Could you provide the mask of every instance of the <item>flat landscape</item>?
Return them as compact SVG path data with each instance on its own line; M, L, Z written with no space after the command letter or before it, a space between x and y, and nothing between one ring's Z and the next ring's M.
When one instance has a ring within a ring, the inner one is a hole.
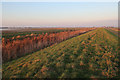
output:
M56 42L47 46L44 46L44 48L38 48L38 50L28 54L17 57L13 59L9 58L9 60L4 62L2 66L2 74L3 78L117 78L120 76L118 73L120 69L118 64L120 55L118 54L119 50L118 40L119 38L117 34L115 33L119 31L120 30L117 31L113 29L109 28L94 28L85 30L88 32L81 34L77 34L84 30L82 29L80 32L78 29L75 35L68 38L63 38L65 39L59 42Z
M81 29L79 28L23 28L21 29L17 28L19 29L10 30L6 30L2 31L2 37L8 39L12 38L13 37L22 36L34 34L38 35L39 34L51 33L55 33L60 32L72 30L70 31L74 30L73 31L77 29Z
M38 0L40 1L32 0L28 1L20 0L14 1L8 0L10 1L2 1L2 20L0 28L1 32L0 37L1 42L0 46L2 53L1 55L2 59L0 57L0 77L6 80L11 79L11 80L22 79L26 80L27 79L39 79L52 79L54 78L62 80L62 79L79 78L97 80L101 79L105 80L109 80L114 79L112 80L120 79L120 50L120 25L118 24L120 20L118 16L118 10L119 4L118 6L118 1L107 1L109 0L99 1L86 0L80 1L81 0L51 1L53 0L46 1Z

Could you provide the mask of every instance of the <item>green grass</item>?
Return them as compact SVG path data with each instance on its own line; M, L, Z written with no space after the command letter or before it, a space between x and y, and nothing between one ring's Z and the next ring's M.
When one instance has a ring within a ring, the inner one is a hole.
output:
M55 44L42 50L38 51L34 53L20 58L3 64L3 74L2 72L3 78L109 78L118 77L118 60L119 62L118 55L118 38L110 33L110 32L103 28L99 28L95 30L94 30L76 37L69 39L58 44Z

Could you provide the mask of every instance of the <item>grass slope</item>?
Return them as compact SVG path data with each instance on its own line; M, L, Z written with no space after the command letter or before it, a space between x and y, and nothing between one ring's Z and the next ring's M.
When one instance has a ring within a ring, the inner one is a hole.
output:
M112 35L107 31L103 28L98 28L97 30L91 31L87 33L73 38L54 45L39 51L34 53L20 58L7 63L3 64L3 78L54 78L97 78L101 77L106 78L117 77L118 65L118 60L119 62L118 55L118 41L116 36Z
M107 29L111 34L120 38L120 31L116 31L111 29Z

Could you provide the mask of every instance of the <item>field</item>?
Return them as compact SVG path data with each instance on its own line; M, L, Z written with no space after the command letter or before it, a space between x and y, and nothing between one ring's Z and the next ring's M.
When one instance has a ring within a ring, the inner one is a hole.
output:
M70 38L74 37L87 32L92 30L96 28L81 28L77 30L73 30L71 29L67 31L65 31L65 30L61 32L51 33L46 32L45 34L36 34L38 35L31 33L33 34L28 35L30 34L28 34L24 36L18 35L17 37L7 38L2 38L2 54L3 52L2 56L3 62L14 59L18 58L27 54L32 53L36 51L47 47L56 43L59 43ZM48 29L50 30L51 29L52 31L52 28Z
M76 36L77 37L70 38L59 43L56 43L52 45L33 53L19 58L14 60L3 63L2 70L3 70L2 74L3 78L116 78L120 77L120 76L118 73L120 69L118 64L119 62L118 48L119 50L118 39L118 35L117 35L110 30L112 29L98 28L96 29L88 32L84 34Z
M120 29L116 28L106 28L117 36L120 37Z
M11 37L24 36L34 34L36 35L48 33L48 34L52 33L56 33L66 31L72 31L82 29L80 28L26 28L28 29L24 28L22 29L11 30L7 31L9 30L2 31L2 37L8 39L13 38Z

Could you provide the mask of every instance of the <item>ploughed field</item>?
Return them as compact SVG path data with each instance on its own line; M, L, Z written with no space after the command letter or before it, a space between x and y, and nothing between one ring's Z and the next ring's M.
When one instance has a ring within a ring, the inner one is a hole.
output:
M36 52L33 53L14 60L4 63L3 62L2 70L3 70L2 74L3 78L103 78L116 78L120 76L118 73L119 69L119 65L118 64L119 60L118 49L118 37L113 33L111 31L104 28L98 28L94 30L78 36L76 37L71 38L60 43L53 44L53 45Z

